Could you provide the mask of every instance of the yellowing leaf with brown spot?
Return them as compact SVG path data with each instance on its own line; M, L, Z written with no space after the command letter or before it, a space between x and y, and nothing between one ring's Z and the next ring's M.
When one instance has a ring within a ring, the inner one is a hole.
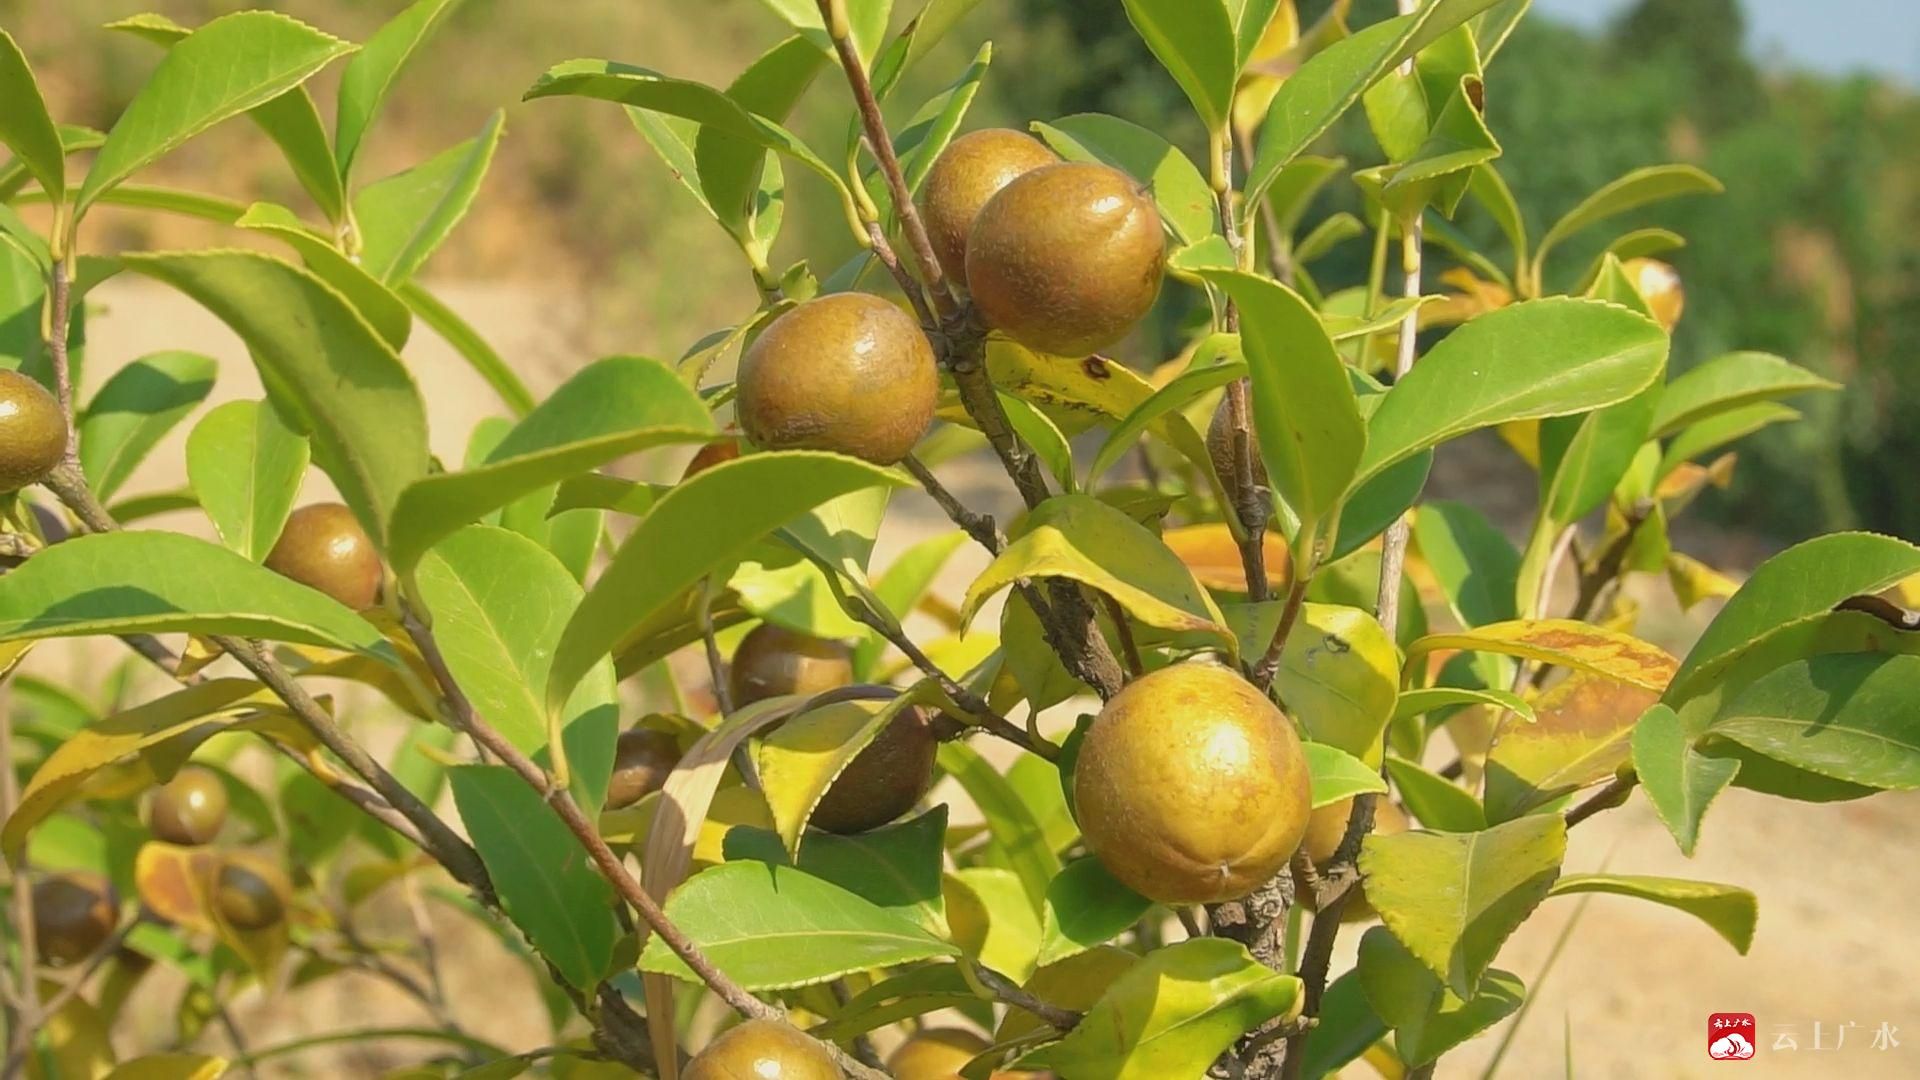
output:
M1653 691L1663 691L1678 666L1676 659L1659 647L1637 638L1574 620L1513 620L1466 630L1428 634L1408 647L1409 669L1416 658L1438 649L1448 648L1504 654L1605 676Z
M1578 671L1545 692L1535 703L1537 722L1529 724L1509 717L1498 731L1485 764L1485 808L1489 822L1508 821L1559 797L1610 778L1630 758L1630 740L1635 721L1659 699L1657 691Z
M134 874L136 889L144 906L157 916L182 928L197 933L212 933L215 929L210 903L214 878L219 866L219 857L206 847L185 847L154 841L143 844L136 855Z

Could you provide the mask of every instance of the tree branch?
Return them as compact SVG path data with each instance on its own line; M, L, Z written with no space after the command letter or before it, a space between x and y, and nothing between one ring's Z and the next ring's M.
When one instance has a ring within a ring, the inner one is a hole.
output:
M1568 811L1566 815L1566 825L1569 829L1602 811L1619 807L1624 804L1638 783L1637 773L1629 768L1618 774L1606 785L1593 795Z

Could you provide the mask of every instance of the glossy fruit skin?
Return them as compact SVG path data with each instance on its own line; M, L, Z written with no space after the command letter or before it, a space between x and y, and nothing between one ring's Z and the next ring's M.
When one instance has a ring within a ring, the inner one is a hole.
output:
M842 835L858 834L890 823L913 808L931 786L938 743L929 714L916 706L905 709L863 749L833 782L808 819L814 827Z
M682 1071L683 1080L842 1080L842 1074L821 1045L788 1025L773 1020L746 1020L713 1039Z
M681 751L674 737L662 731L636 728L622 733L616 742L616 755L607 793L606 810L618 810L632 805L649 794L660 789L681 756Z
M1352 809L1353 799L1347 798L1313 810L1301 850L1316 867L1332 859L1344 835ZM1411 820L1398 805L1384 798L1375 798L1372 833L1382 835L1402 834L1411 827ZM1343 923L1366 922L1378 916L1361 889L1349 893L1340 917ZM1310 911L1316 909L1315 898L1303 879L1295 874L1296 901Z
M836 451L882 465L895 464L909 452L930 426L938 395L939 381L931 344L913 317L882 298L864 293L837 293L808 301L776 318L747 349L738 368L736 411L748 440L764 450L803 449Z
M210 770L189 765L180 770L173 779L155 791L147 808L149 829L155 838L167 843L186 846L207 844L218 834L227 817L229 805L228 793L219 776Z
M1217 902L1244 896L1285 866L1303 838L1310 814L1310 779L1299 740L1288 717L1235 671L1207 661L1176 664L1137 679L1109 701L1086 734L1075 769L1074 790L1078 818L1089 847L1116 878L1148 898L1165 903Z
M925 1028L902 1043L886 1060L887 1070L898 1080L954 1080L962 1067L990 1046L989 1042L974 1032L958 1028Z
M682 481L689 479L701 472L716 465L739 458L742 452L739 437L729 436L716 441L706 444L690 459L681 476Z
M351 511L341 503L316 503L294 510L264 563L267 568L324 593L355 611L371 607L377 600L382 577L382 567L379 555Z
M84 872L71 872L45 878L32 886L35 934L40 953L50 964L61 965L75 963L88 957L106 941L118 924L118 906L111 886L102 875Z
M791 694L815 694L849 684L852 680L852 651L842 642L810 636L770 623L764 623L744 636L732 659L729 671L729 688L735 709L767 698Z
M1105 165L1074 162L1041 167L1016 178L991 199L979 214L968 242L966 279L973 301L988 325L1039 353L1078 358L1097 352L1121 340L1152 306L1160 288L1165 262L1164 232L1156 205L1131 177Z
M1685 297L1683 284L1676 270L1670 264L1651 258L1641 257L1627 260L1621 266L1622 271L1640 293L1656 321L1670 333L1683 314Z
M967 241L978 214L991 198L1014 179L1037 168L1059 162L1059 158L1039 140L1016 130L997 128L972 131L953 139L926 175L921 198L921 212L937 258L949 280L965 283Z
M221 867L217 876L214 899L223 920L234 929L250 933L267 929L284 920L292 888L281 872L265 866L228 864Z
M68 424L57 399L37 381L16 371L0 369L0 492L13 492L43 479L63 458L68 437Z
M1210 423L1205 440L1211 462L1229 499L1237 506L1240 498L1237 471L1234 467L1234 442L1228 402L1223 398ZM1250 427L1249 436L1253 482L1258 487L1268 487L1270 483L1268 472L1257 442Z

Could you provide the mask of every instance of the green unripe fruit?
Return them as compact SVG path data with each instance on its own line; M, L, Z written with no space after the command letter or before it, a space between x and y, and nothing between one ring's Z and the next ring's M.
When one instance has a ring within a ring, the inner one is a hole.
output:
M41 954L51 963L58 965L76 963L93 954L112 934L118 922L117 904L111 887L103 876L86 872L71 872L43 879L32 887L35 935Z
M836 451L882 465L892 465L906 456L931 424L940 385L930 342L914 318L879 297L863 293L839 293L808 301L774 319L745 352L738 371L736 407L742 430L755 445L765 449L806 449Z
M846 836L885 826L913 808L931 786L938 740L927 712L911 706L897 716L840 772L809 818L812 826Z
M938 259L948 279L965 284L967 239L980 212L990 199L1016 178L1035 169L1059 162L1059 158L1041 142L1023 133L995 127L960 135L944 150L926 176L921 197L921 214Z
M1302 840L1310 815L1311 782L1300 742L1285 714L1235 671L1209 662L1187 662L1164 668L1135 680L1107 703L1084 737L1074 773L1075 806L1087 845L1116 878L1148 898L1165 903L1217 902L1244 896L1285 867Z
M265 567L321 592L355 611L370 608L377 600L383 573L379 555L350 509L339 503L315 503L293 511L265 561Z
M0 369L0 492L12 492L44 479L64 456L68 435L67 420L57 400L38 381L16 371Z
M722 1033L694 1057L682 1073L684 1080L841 1080L842 1074L822 1045L787 1024L771 1020L747 1020Z
M633 805L649 794L660 789L682 755L675 738L665 732L636 728L620 734L616 744L616 755L606 797L606 810L617 810Z
M996 194L979 213L968 241L966 278L973 302L989 325L1038 353L1082 358L1118 342L1152 307L1163 277L1165 254L1161 217L1150 197L1130 176L1105 165L1074 162L1042 167L1021 175Z
M932 1028L922 1030L901 1044L887 1059L887 1069L898 1080L956 1080L962 1067L991 1046L986 1040L973 1032L957 1028Z
M811 636L767 622L745 635L731 660L728 683L735 709L768 698L792 694L812 695L849 684L852 680L852 651L843 643Z
M175 775L173 779L155 791L149 805L149 828L156 839L175 845L194 846L210 842L220 831L228 815L229 801L227 790L218 775L205 768L188 766Z
M291 895L291 886L283 874L276 868L263 864L229 862L221 867L216 880L215 901L222 919L232 928L245 932L255 932L268 929L284 920Z

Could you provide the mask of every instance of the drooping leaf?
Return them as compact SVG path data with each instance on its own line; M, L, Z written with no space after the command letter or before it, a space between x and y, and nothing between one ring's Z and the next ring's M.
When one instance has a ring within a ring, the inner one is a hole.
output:
M343 69L338 96L335 136L335 155L341 177L350 176L360 145L405 66L445 19L460 6L461 0L417 0L375 32Z
M1348 799L1359 793L1385 793L1386 786L1377 769L1369 766L1356 757L1328 744L1308 741L1302 745L1312 783L1311 804L1315 809Z
M1632 758L1635 771L1658 817L1674 837L1682 854L1691 857L1697 844L1701 822L1712 802L1733 780L1741 765L1737 759L1705 756L1694 749L1684 725L1671 708L1663 704L1646 711L1634 729L1632 740Z
M1036 406L1019 397L996 391L1009 424L1022 443L1027 445L1065 493L1074 493L1077 489L1077 478L1072 459L1072 448L1066 436L1054 422Z
M82 469L98 499L109 500L161 438L210 393L218 367L214 360L198 353L170 351L146 355L115 372L87 405L79 421L79 452Z
M1238 67L1236 34L1222 0L1125 0L1126 15L1156 58L1186 94L1208 130L1223 130L1228 118Z
M750 990L785 989L826 981L851 972L958 954L957 947L935 937L902 914L882 908L838 886L791 867L746 861L724 863L694 875L668 897L665 913L719 969ZM657 935L649 940L640 958L640 969L697 982L694 975Z
M1515 588L1521 558L1510 541L1478 511L1465 503L1435 499L1421 505L1414 518L1413 533L1421 555L1440 584L1450 609L1464 626L1471 627L1516 619Z
M122 113L94 161L76 199L76 217L113 186L212 125L278 97L354 47L281 14L262 11L242 11L212 20L174 45L151 76Z
M958 782L980 810L1005 865L1010 866L1019 879L1036 911L1042 908L1049 885L1061 870L1061 862L1031 809L1001 773L966 743L957 741L941 744L937 758L938 765Z
M899 715L925 695L908 691L890 702L848 701L814 709L791 718L763 739L755 758L762 785L781 842L790 853L801 850L806 822L837 776Z
M1436 649L1449 648L1489 652L1525 658L1578 671L1587 671L1655 692L1664 691L1673 678L1677 662L1662 649L1629 635L1572 619L1514 620L1463 631L1448 631L1428 634L1409 648L1409 662Z
M1400 1060L1410 1066L1423 1065L1517 1011L1526 993L1519 979L1507 972L1491 969L1466 1001L1449 989L1385 927L1373 927L1362 937L1357 972L1373 1012L1394 1031L1394 1048Z
M948 809L941 804L910 820L850 836L821 833L809 834L795 864L789 857L787 847L774 832L739 825L727 831L723 850L728 861L747 859L779 865L795 865L802 871L843 888L884 909L904 915L931 933L945 937L948 930L940 880Z
M1042 967L1108 942L1141 919L1153 903L1116 880L1095 857L1084 857L1066 865L1048 886L1042 918L1042 940L1036 964Z
M1034 123L1033 130L1066 160L1101 162L1123 171L1148 188L1163 217L1177 239L1191 245L1219 232L1217 205L1204 174L1184 154L1161 135L1122 119L1100 113L1067 115L1050 123Z
M1410 832L1366 837L1360 859L1367 899L1380 912L1389 930L1460 998L1471 998L1500 946L1548 892L1559 871L1566 847L1566 825L1559 815L1535 815L1469 833Z
M1671 907L1699 918L1744 956L1750 949L1757 920L1757 901L1753 893L1743 888L1709 882L1640 875L1578 874L1565 876L1556 881L1549 895L1555 896L1578 893L1609 893L1640 898Z
M1734 741L1775 761L1839 781L1882 789L1920 788L1920 710L1914 709L1914 680L1920 676L1920 656L1867 653L1830 653L1792 662L1752 682L1714 717L1707 734Z
M311 435L315 455L376 545L386 548L388 520L404 486L427 473L428 455L424 406L416 385L397 355L346 301L312 274L271 257L247 252L223 252L126 255L127 268L158 278L188 294L226 322L246 342L271 395L287 419Z
M1578 671L1549 689L1535 703L1537 723L1521 723L1510 719L1497 730L1485 765L1485 801L1489 820L1496 823L1521 815L1564 795L1611 778L1629 759L1634 722L1658 700L1658 691Z
M1690 194L1714 194L1725 190L1720 182L1699 168L1690 165L1670 164L1636 169L1609 183L1589 196L1555 223L1541 239L1534 258L1536 265L1544 263L1549 252L1562 241L1598 222L1653 202Z
M361 265L382 282L394 288L411 278L464 217L479 189L503 131L504 112L496 109L479 134L418 165L367 186L352 201L362 240Z
M265 560L292 509L309 456L307 440L289 429L269 402L234 401L207 412L189 433L186 449L187 473L194 493L226 545L254 562Z
M445 340L489 384L515 416L523 416L534 407L533 397L521 379L472 327L438 299L414 282L405 282L396 292L411 311Z
M468 765L449 769L449 779L460 816L494 883L504 909L539 951L576 987L590 988L607 973L613 959L616 927L612 915L613 891L585 857L576 840L538 792L504 765Z
M55 126L29 64L10 33L0 29L0 96L10 104L0 115L0 140L32 174L53 201L58 202L65 197L64 149L59 131Z
M1118 977L1087 1013L1087 1018L1065 1037L1018 1060L1021 1068L1050 1068L1065 1076L1098 1080L1128 1080L1203 1075L1214 1059L1241 1035L1274 1018L1293 1015L1303 1004L1299 979L1272 971L1253 960L1239 943L1217 938L1197 938L1153 951Z
M404 347L411 333L411 312L401 299L357 262L349 258L325 238L311 231L287 208L272 203L256 202L233 224L276 237L285 242L297 252L308 269L342 294L368 321L386 342L396 351Z

